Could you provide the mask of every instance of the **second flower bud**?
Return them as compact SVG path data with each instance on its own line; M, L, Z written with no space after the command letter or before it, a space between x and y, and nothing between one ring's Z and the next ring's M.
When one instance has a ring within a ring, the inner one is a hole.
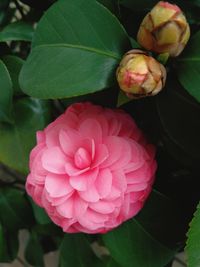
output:
M137 98L154 95L161 91L164 86L166 78L166 71L164 66L157 61L152 57L148 56L148 54L141 50L134 49L125 54L118 68L116 73L119 86L127 95L128 97Z

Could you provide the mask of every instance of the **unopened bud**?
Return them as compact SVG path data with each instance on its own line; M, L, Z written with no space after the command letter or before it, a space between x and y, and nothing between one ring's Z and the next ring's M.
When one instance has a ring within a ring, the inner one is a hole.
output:
M166 78L166 72L165 67L153 58L149 56L144 52L140 50L134 49L125 54L118 68L116 74L120 89L126 93L128 97L137 98L148 96L156 95L164 86Z
M188 41L190 36L190 29L186 19L183 13L180 8L176 5L171 4L167 2L160 1L145 17L139 29L137 37L138 43L144 47L145 49L153 51L159 53L169 53L171 57L176 57L181 53Z

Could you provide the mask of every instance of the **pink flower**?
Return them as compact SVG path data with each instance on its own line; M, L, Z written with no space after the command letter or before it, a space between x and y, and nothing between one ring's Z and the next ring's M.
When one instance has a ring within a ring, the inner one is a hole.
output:
M62 227L65 232L73 233L77 232L96 233L104 233L116 227L138 213L142 207L151 190L152 185L156 168L156 163L154 159L155 151L153 146L149 145L131 117L121 110L113 110L90 104L91 103L79 103L70 106L67 110L46 128L44 130L37 133L37 144L30 154L30 173L27 179L26 185L26 189L28 193L38 205L44 208L54 223Z

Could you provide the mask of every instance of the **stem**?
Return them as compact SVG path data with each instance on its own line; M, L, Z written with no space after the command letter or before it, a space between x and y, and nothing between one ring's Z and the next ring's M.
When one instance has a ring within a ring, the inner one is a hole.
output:
M1 164L0 167L7 173L11 176L15 178L16 181L20 183L24 183L24 180L13 171L12 171L8 168L5 166Z

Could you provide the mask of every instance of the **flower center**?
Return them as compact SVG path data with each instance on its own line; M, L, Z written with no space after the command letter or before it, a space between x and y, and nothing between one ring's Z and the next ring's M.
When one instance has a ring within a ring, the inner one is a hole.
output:
M91 162L91 157L88 151L85 149L81 147L82 148L79 148L76 152L74 156L74 162L77 168L83 169L89 166L90 166Z

